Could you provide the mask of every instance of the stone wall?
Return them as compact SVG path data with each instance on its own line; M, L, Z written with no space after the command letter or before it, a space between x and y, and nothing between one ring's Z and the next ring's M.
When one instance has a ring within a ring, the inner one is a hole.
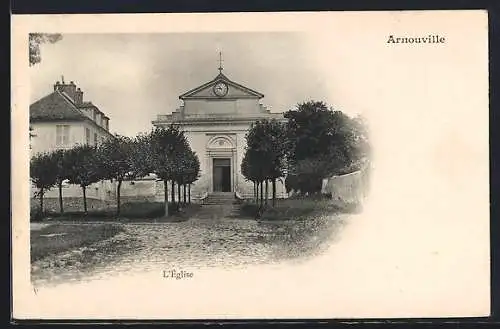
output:
M66 212L82 211L84 210L83 201L83 197L64 197L63 200L63 207ZM114 209L116 203L107 201L94 199L92 198L87 198L87 208L89 211L94 210ZM44 210L51 212L60 212L59 198L49 197L44 199ZM31 198L30 202L31 210L39 209L40 202L38 198L37 199Z
M92 199L107 200L111 200L115 198L116 194L116 184L108 181L103 181L89 185L86 189L86 196ZM83 192L81 187L77 185L71 184L64 184L62 192L64 198L79 198L83 197ZM47 198L59 198L59 191L56 185L49 190L45 192L44 196ZM33 185L31 191L31 197L34 197L37 190Z
M369 176L368 178L369 170L363 170L361 171L357 171L349 174L331 177L323 180L322 193L327 195L331 195L331 199L347 204L361 204L367 194L368 190Z
M136 201L164 201L164 193L163 182L148 178L149 179L143 179L131 181L123 181L120 192L122 203ZM86 190L86 195L88 199L104 201L108 203L116 203L117 183L108 181L103 181L89 185ZM73 200L83 198L83 193L80 186L72 184L67 184L63 186L63 199ZM59 191L57 187L52 188L44 193L44 199L59 199ZM37 189L32 186L31 193L31 198L34 198ZM172 192L170 184L168 192L170 200ZM177 190L177 185L175 191L175 198L178 199ZM183 193L181 188L181 194Z
M252 182L245 182L245 184L240 184L238 192L240 196L246 199L250 199L254 197L254 186ZM276 197L279 198L286 198L288 197L288 193L286 191L285 184L280 181L276 181ZM272 184L270 181L268 184L268 199L272 199ZM263 188L264 194L265 192L265 183ZM259 190L259 195L260 193L260 188Z

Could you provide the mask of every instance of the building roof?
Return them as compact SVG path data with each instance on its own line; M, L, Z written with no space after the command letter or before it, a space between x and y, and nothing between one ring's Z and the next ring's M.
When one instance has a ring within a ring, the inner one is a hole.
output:
M84 120L88 119L86 115L80 111L80 108L94 108L107 119L110 119L103 112L98 109L98 107L91 102L84 102L80 105L76 106L69 96L68 96L63 92L57 90L30 105L30 121L40 121L63 120Z
M92 102L88 101L84 101L80 106L79 104L79 108L85 108L96 107Z
M61 120L78 120L78 121L87 119L87 117L60 91L55 91L50 94L42 98L30 105L30 121L38 121Z
M109 119L102 111L100 111L98 107L90 101L84 101L82 104L78 105L78 108L93 108L95 109L106 118Z

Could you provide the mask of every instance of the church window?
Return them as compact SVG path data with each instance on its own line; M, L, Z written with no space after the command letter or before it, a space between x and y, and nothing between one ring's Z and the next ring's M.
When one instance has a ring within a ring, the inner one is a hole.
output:
M67 145L69 144L70 126L68 125L56 125L56 145L61 146Z

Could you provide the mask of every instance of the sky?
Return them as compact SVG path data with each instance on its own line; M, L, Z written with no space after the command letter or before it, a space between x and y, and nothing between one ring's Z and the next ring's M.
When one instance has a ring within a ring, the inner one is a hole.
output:
M101 34L63 34L63 39L55 44L42 44L41 49L42 62L30 68L31 90L31 103L53 91L53 83L64 77L65 82L73 81L84 91L84 100L94 102L110 119L110 131L130 136L152 129L151 121L158 115L171 113L182 104L179 95L212 79L218 74L219 52L222 51L224 74L230 79L264 94L262 103L273 112L283 112L295 107L297 103L309 100L320 100L335 108L350 114L361 112L352 90L346 92L350 79L341 80L357 59L346 55L342 50L327 55L334 60L328 61L327 68L317 59L318 49L322 52L329 48L321 47L321 42L312 45L312 38L304 33L286 32L262 33L258 32L222 33ZM338 77L327 72L341 72Z

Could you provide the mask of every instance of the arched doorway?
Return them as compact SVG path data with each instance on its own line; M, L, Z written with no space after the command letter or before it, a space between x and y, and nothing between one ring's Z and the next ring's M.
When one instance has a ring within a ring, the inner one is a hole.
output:
M211 187L210 191L215 192L234 192L235 188L234 187L236 183L234 178L235 176L235 151L236 153L235 143L231 137L227 135L218 135L211 137L207 145L207 149L209 164L211 174Z

